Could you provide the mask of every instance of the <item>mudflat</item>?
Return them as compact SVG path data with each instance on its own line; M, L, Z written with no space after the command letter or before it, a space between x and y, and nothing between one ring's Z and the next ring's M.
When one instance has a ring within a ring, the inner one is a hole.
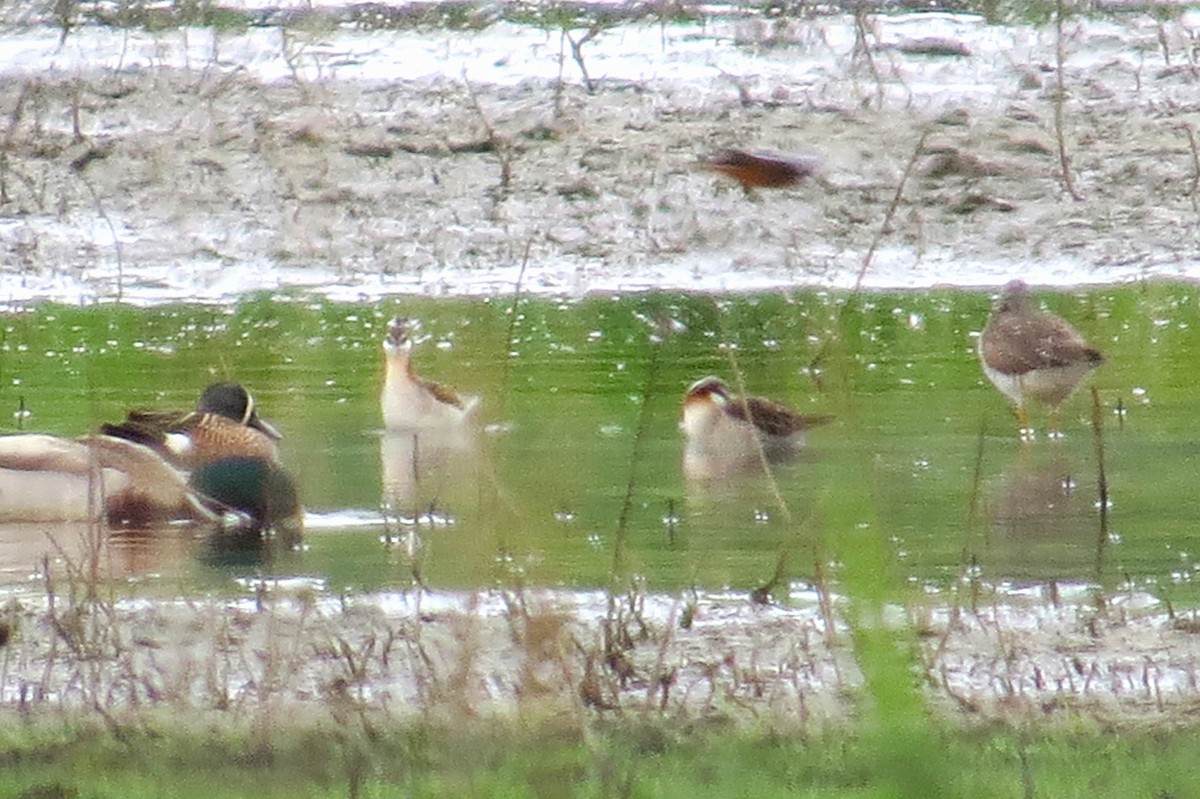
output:
M1128 14L1115 21L1072 19L1058 38L1052 26L989 26L971 15L878 15L786 19L725 18L657 25L644 21L604 28L571 55L583 32L497 23L481 31L314 29L115 31L83 26L59 44L57 30L28 32L0 66L0 118L3 122L0 219L8 296L138 294L148 300L235 295L247 289L299 286L370 296L393 291L482 294L511 290L518 265L528 266L526 290L559 293L658 287L739 290L804 285L921 287L939 283L994 286L1017 274L1034 283L1105 282L1157 275L1184 276L1200 254L1194 88L1198 73L1188 58L1187 21ZM736 183L698 167L703 158L728 147L802 154L819 164L820 175L795 187L744 193ZM921 32L945 32L937 49Z

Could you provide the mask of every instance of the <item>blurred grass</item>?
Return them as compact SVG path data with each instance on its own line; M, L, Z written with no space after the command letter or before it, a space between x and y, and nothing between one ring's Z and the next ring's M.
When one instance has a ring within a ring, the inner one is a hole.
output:
M563 724L548 719L534 725L483 719L462 719L446 724L415 723L358 730L327 723L300 729L282 720L267 738L262 733L201 731L176 722L137 726L118 737L101 728L67 722L61 726L7 722L0 740L0 795L15 797L87 797L91 799L271 797L589 797L724 798L809 797L816 799L942 798L1005 799L1024 795L1076 799L1106 796L1189 797L1200 775L1195 753L1200 737L1193 728L1149 733L1080 728L1018 733L1005 729L968 729L939 723L905 745L842 728L806 736L769 728L626 718L591 723L585 731L564 733Z

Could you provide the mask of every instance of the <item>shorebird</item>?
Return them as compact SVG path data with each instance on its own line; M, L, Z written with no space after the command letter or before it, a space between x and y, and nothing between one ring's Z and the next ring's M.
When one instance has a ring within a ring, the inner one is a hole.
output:
M681 427L693 452L709 452L732 457L757 454L760 450L770 459L788 455L804 445L808 430L832 421L834 416L801 414L786 406L764 398L752 396L742 398L732 393L724 381L714 376L707 376L692 384L684 395Z
M381 407L385 428L389 431L410 430L459 424L468 418L479 402L477 397L463 397L449 387L421 378L415 373L411 358L415 325L411 320L399 317L391 320L383 345L385 356L385 375L381 398Z
M1085 339L1065 319L1037 308L1024 281L1015 280L1007 284L979 340L979 355L984 373L997 388L1014 402L1022 437L1031 438L1027 405L1032 401L1048 405L1051 410L1053 428L1057 430L1059 408L1088 372L1105 362L1103 354L1088 345Z
M783 188L797 185L807 178L816 175L818 171L816 160L808 157L759 151L749 151L738 149L725 149L700 162L701 167L727 176L737 181L747 195L752 195L753 188Z

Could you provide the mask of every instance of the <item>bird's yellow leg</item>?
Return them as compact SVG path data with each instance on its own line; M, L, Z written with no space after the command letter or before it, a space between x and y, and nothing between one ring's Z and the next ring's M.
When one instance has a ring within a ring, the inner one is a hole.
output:
M1056 406L1050 410L1050 420L1049 437L1053 440L1060 440L1065 437L1061 430L1061 415L1060 408Z
M1028 411L1023 404L1016 407L1015 414L1017 418L1020 440L1025 443L1031 443L1035 438L1035 432L1030 425Z

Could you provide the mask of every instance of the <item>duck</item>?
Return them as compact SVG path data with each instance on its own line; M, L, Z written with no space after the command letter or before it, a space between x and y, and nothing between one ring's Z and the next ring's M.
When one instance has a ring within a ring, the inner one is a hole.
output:
M1014 403L1021 437L1026 440L1033 436L1029 423L1029 404L1036 402L1051 408L1051 428L1057 432L1061 405L1076 389L1085 375L1105 362L1105 355L1090 344L1065 318L1039 309L1023 280L1013 280L1005 286L979 338L978 353L984 374L997 389Z
M244 386L235 382L217 382L209 385L203 390L193 410L184 412L137 408L128 410L124 422L102 425L101 432L147 445L157 450L169 461L186 470L193 470L234 455L259 458L272 463L279 463L278 443L282 436L274 427L259 416L254 398Z
M254 540L265 534L274 535L291 546L300 543L304 528L304 510L296 483L289 471L279 464L257 456L232 455L206 464L190 473L187 484L206 499L238 514L233 524L227 522L223 530L229 537Z
M390 432L450 427L461 425L471 418L478 404L478 397L463 397L450 387L424 379L417 375L412 364L413 335L417 326L414 321L397 316L390 321L382 344L385 357L385 371L381 399L381 408L385 429Z
M754 151L732 148L727 148L716 153L699 162L702 168L722 174L737 181L748 196L752 196L754 188L786 188L798 185L808 178L818 175L818 165L815 158L797 155L788 155L766 151Z
M111 526L146 527L178 521L209 525L218 525L222 514L217 506L189 485L184 475L148 446L115 436L91 435L73 439L38 433L0 435L0 522L106 522Z
M731 458L750 456L757 460L760 450L770 460L781 461L805 445L809 430L830 423L836 417L826 414L803 414L772 400L754 396L738 397L720 377L710 375L695 381L685 392L680 426L688 442L688 454L695 455L709 453Z
M280 460L278 444L282 435L258 414L254 398L244 386L235 382L217 382L205 387L193 411L185 412L131 409L122 423L103 425L100 433L147 446L174 467L188 475L188 485L209 502L242 515L243 522L236 526L250 535L275 530L295 538L303 529L303 509L294 480Z

